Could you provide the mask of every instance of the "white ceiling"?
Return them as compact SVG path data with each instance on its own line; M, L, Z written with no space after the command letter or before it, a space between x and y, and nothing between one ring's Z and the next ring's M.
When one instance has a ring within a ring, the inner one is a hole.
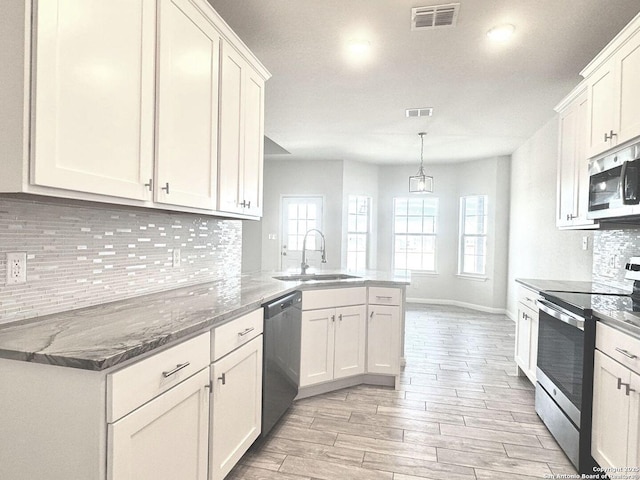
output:
M421 31L410 31L411 8L449 2L406 0L208 0L273 75L266 87L265 134L292 154L285 158L305 160L322 159L342 159L384 164L418 163L420 152L419 131L425 131L425 162L452 162L510 154L555 114L552 109L580 81L579 72L640 10L639 0L462 0L456 27ZM344 57L345 45L350 39L365 37L371 44L370 62L355 65ZM485 35L494 24L511 23L517 26L513 40L506 44L492 44ZM433 118L405 118L405 108L434 106Z

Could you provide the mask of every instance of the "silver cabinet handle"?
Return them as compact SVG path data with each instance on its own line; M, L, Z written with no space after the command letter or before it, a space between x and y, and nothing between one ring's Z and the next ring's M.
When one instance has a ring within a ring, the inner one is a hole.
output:
M381 299L391 299L394 297L390 296L384 296L376 295L376 298Z
M251 206L251 201L247 201L246 204L246 208L250 208Z
M167 195L170 193L169 183L167 182L166 182L164 187L161 187L161 190L165 190Z
M335 315L332 315L331 318L332 322L335 322Z
M606 132L604 135L604 141L612 140L614 136L617 136L617 132L616 134L613 130L609 130L611 131L607 134Z
M616 351L627 357L631 359L636 359L638 358L637 355L632 354L626 350L622 349L623 348L616 347L615 350Z
M338 316L340 323L343 319L343 314L339 314L339 316Z
M628 396L630 395L630 392L635 392L636 390L630 387L630 383L622 382L622 378L618 378L617 381L617 389L620 390L622 386L625 386L625 395Z
M154 179L150 178L148 183L145 183L144 186L148 187L149 191L152 191L153 189L153 180Z
M226 374L224 373L223 372L221 376L216 379L221 380L223 386L224 385L226 384Z
M374 311L371 311L370 316L370 318L373 318L374 314Z
M162 373L163 377L167 378L171 376L190 365L190 362L184 362L186 363L175 365L177 366L173 369L169 371L163 371Z
M247 328L243 331L238 333L238 336L244 336L246 335L255 329L254 327L250 327L248 328Z

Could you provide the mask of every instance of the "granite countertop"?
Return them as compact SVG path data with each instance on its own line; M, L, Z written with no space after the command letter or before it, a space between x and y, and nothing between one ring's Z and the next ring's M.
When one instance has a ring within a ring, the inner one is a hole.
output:
M345 285L351 286L375 284L401 286L410 283L408 278L382 272L355 273L359 277L335 281L284 281L272 279L278 273L258 272L193 286L21 321L0 326L0 358L10 359L100 371L199 331L222 324L265 303L291 291Z
M620 288L594 282L582 281L549 280L545 279L529 279L517 278L515 281L537 292L548 291L582 293L594 293L618 295L626 295L631 292Z

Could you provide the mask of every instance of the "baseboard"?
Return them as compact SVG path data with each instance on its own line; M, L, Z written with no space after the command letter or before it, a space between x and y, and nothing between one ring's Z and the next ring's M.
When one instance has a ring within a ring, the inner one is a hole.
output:
M330 392L344 388L363 384L370 385L395 387L397 376L393 375L367 374L363 374L336 380L329 381L321 384L313 385L299 388L298 394L294 400L298 400L321 394Z
M506 309L502 308L495 308L463 302L458 301L454 300L432 299L416 298L406 298L406 303L428 304L435 305L441 305L456 306L470 309L487 313L508 315Z

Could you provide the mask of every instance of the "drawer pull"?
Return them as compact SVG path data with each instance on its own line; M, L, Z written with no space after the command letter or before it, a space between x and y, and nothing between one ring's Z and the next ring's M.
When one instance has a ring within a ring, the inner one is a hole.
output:
M226 375L227 374L223 373L222 374L219 378L218 376L218 380L221 380L223 386L224 385L226 384Z
M331 318L332 322L335 322L335 315L332 315Z
M374 311L371 311L370 316L370 318L373 318L374 316Z
M379 299L391 299L394 297L390 296L384 296L376 295L376 298Z
M243 331L238 333L238 336L245 336L251 332L255 329L254 327L250 327L248 328L247 328Z
M343 319L343 314L340 314L338 315L340 323Z
M177 366L173 369L169 371L163 371L162 373L163 377L167 378L173 375L179 371L189 366L191 362L184 362L186 363L175 365Z
M616 347L615 350L616 351L627 357L631 359L637 359L638 357L636 355L632 354L626 350L622 349L623 348Z

